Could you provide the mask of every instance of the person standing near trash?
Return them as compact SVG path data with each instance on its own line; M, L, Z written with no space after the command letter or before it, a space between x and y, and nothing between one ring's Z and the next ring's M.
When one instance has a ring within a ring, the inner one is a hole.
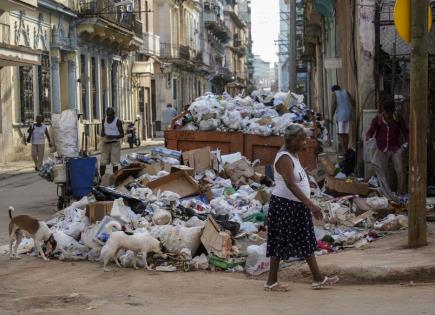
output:
M399 115L395 114L395 101L388 101L383 104L383 111L372 120L371 125L366 135L366 139L367 141L375 136L376 144L376 148L371 162L384 171L384 175L387 176L389 185L391 185L391 178L388 178L388 169L390 161L391 161L396 174L397 182L397 191L398 195L406 193L406 179L405 168L403 158L403 153L408 149L409 131L403 118Z
M163 130L167 130L171 124L173 118L177 116L177 112L172 106L169 102L163 112L163 121L164 127L163 125Z
M338 85L334 85L332 88L332 115L336 117L337 127L337 131L339 143L339 151L341 155L344 155L349 145L349 141L350 121L352 113L352 107L355 107L355 101L347 90L343 89Z
M35 165L35 171L39 171L42 165L44 159L45 147L45 138L46 136L50 147L52 147L51 140L49 135L47 126L43 122L43 116L39 114L36 118L36 123L31 125L28 130L27 143L31 143L32 146L31 151L31 155Z
M115 112L112 107L107 108L105 117L103 118L101 136L103 138L102 145L100 163L100 174L101 178L105 173L107 164L112 164L113 168L113 173L118 172L118 167L120 160L121 148L121 144L120 139L124 138L124 132L122 122L119 118L115 116Z
M321 220L323 216L321 208L310 200L310 187L308 177L299 160L298 153L305 145L306 135L303 126L298 124L292 124L285 130L285 145L277 154L274 162L275 180L275 185L270 202L268 217L267 257L270 257L270 270L267 282L264 286L265 291L288 291L288 286L278 282L279 260L287 260L294 257L304 258L309 265L313 278L312 288L317 289L337 283L338 277L326 277L320 271L314 253L317 248L317 244L312 219L312 215L317 219Z

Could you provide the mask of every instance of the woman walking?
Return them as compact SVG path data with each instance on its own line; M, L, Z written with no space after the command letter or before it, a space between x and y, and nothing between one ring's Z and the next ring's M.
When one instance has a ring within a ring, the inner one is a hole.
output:
M277 281L280 260L287 260L293 257L304 258L308 264L313 277L312 288L317 289L334 284L338 281L338 277L329 277L323 276L319 269L314 253L317 246L311 214L317 219L322 219L323 217L320 207L313 203L310 199L310 188L307 175L298 158L298 152L304 148L306 136L303 126L298 124L292 124L285 131L285 145L277 154L274 164L276 186L273 191L269 210L268 225L267 257L270 257L270 270L268 280L264 287L268 291L288 291L288 286Z

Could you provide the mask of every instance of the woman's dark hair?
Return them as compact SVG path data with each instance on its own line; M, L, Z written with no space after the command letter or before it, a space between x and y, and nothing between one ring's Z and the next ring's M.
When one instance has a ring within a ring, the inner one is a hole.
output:
M382 106L383 110L386 113L390 113L388 114L394 113L395 109L395 102L393 101L385 101Z
M341 90L341 87L338 85L334 85L334 87L333 85L331 89L332 91L333 92Z

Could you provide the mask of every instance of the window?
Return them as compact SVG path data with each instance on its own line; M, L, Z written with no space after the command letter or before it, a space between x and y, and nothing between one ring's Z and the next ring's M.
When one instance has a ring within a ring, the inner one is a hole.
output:
M38 68L39 98L39 114L44 117L44 121L48 122L51 121L51 113L50 90L50 69L49 56L44 54L41 57L41 64Z
M98 112L97 96L96 77L96 62L95 57L92 57L91 60L91 78L92 88L91 86L92 92L92 118L95 119L99 117Z
M33 122L34 118L34 111L33 88L33 67L29 66L19 66L20 88L20 99L21 103L20 112L20 119L22 123L29 123Z
M101 61L101 85L103 102L103 106L104 110L108 107L107 100L107 76L105 60L103 58Z
M87 83L88 83L86 75L86 59L84 54L80 55L80 69L81 77L80 75L81 91L81 101L83 118L85 119L89 119L89 114L87 96Z
M176 100L177 98L177 80L175 79L173 79L173 85L172 83L173 93L173 100Z

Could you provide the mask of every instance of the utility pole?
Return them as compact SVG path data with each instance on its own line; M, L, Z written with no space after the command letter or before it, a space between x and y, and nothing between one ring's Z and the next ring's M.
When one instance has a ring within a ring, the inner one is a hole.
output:
M296 0L289 0L289 25L288 42L289 40L288 47L288 65L289 87L289 91L296 92L297 78L297 66L296 62L297 56L296 31Z
M409 188L410 192L408 242L409 247L414 248L427 245L426 209L427 179L427 154L428 100L428 8L429 2L426 0L412 0L412 7L411 31L412 37L410 99L410 148L409 152L410 164Z

